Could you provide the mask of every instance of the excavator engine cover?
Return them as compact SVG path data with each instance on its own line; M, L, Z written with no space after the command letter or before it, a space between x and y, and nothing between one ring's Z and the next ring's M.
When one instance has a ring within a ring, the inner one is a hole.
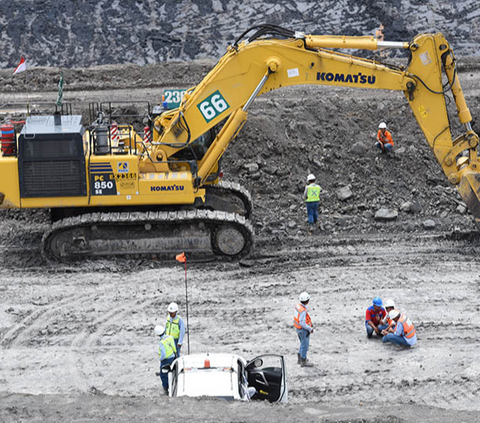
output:
M20 182L20 197L25 198L48 197L64 197L87 196L84 147L83 140L84 129L81 123L81 116L56 116L34 116L28 117L18 139L18 167Z

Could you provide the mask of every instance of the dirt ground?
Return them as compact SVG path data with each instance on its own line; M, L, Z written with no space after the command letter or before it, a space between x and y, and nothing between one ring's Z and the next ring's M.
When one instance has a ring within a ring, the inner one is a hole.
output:
M164 322L168 302L177 301L185 318L184 270L178 263L143 260L101 260L72 264L48 264L40 256L41 236L49 221L42 211L3 211L0 216L0 293L0 411L3 421L186 421L350 421L354 422L407 421L476 421L480 407L480 366L476 360L479 343L480 238L469 215L458 209L459 200L441 172L399 93L298 88L275 92L259 100L243 133L228 150L224 162L226 179L242 182L253 194L257 241L252 255L238 263L215 261L188 264L190 343L191 352L231 352L249 358L266 353L280 353L286 356L290 401L289 405L249 404L164 397L156 372L159 363L153 326ZM375 295L394 299L399 309L409 315L417 328L418 345L407 350L365 338L364 312ZM311 340L310 358L316 367L302 369L295 363L298 340L292 326L293 308L300 292L306 290L311 294L311 315L317 329ZM325 191L322 203L322 229L309 236L301 196L306 173L316 172ZM356 140L370 146L378 120L387 116L393 124L398 146L406 148L389 162L370 148L354 155L349 148ZM115 90L109 87L104 91L66 91L65 95L84 103L111 95L117 99L158 98L162 88ZM468 71L460 75L473 115L478 111L479 70ZM378 222L372 215L381 207L398 210L406 200L420 203L419 212L401 212L394 222ZM4 102L56 98L54 90L25 94L1 93ZM335 193L346 185L354 191L353 198L344 202ZM428 232L423 225L426 219L433 219L437 226ZM258 163L258 175L244 167L249 163ZM338 141L349 135L344 148Z

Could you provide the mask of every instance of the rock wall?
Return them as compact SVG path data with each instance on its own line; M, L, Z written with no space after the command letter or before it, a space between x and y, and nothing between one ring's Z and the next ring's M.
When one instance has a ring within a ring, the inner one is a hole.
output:
M21 55L25 56L28 66L47 66L72 67L126 63L144 64L167 61L188 60L205 58L217 60L244 30L262 23L269 23L309 33L347 35L373 35L380 23L385 24L385 40L408 41L417 33L442 31L460 56L479 55L480 29L480 3L476 0L428 0L420 2L415 0L376 1L372 0L326 0L322 2L277 0L246 0L242 1L224 0L149 0L140 2L132 0L86 0L82 1L68 0L59 3L53 0L2 0L0 4L0 68L15 67Z

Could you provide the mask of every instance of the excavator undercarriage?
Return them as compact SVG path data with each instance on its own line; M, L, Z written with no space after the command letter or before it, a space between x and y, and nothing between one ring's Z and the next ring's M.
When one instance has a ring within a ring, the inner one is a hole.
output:
M254 230L249 220L252 212L252 204L250 194L237 183L220 182L216 185L207 187L206 200L200 209L186 206L179 210L172 207L163 207L165 211L156 211L159 207L144 207L142 211L104 209L100 211L81 209L64 210L54 209L52 214L53 226L44 234L42 253L47 260L57 260L61 261L111 256L170 258L179 251L188 251L191 258L206 258L215 255L233 259L243 258L250 251L254 241Z

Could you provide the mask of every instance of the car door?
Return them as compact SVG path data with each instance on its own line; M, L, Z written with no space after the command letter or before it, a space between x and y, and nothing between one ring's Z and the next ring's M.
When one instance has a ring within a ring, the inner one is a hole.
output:
M267 400L272 403L279 402L288 402L288 390L284 357L280 355L270 354L266 354L255 358L247 363L246 369L248 382L248 386L256 388L256 392L251 400Z

